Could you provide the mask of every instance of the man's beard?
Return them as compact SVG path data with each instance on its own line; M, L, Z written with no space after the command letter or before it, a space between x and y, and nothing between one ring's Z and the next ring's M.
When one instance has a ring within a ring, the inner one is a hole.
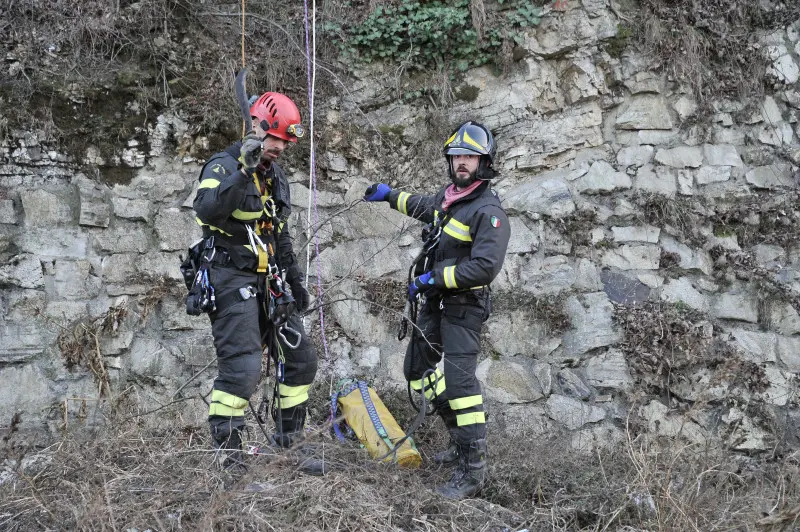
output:
M464 176L460 175L454 170L451 174L451 180L456 187L460 188L464 188L472 184L476 179L476 171L471 172L468 176Z

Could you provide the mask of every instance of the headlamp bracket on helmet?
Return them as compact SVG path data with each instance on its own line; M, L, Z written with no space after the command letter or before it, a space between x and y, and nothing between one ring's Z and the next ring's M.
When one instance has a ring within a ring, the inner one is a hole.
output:
M301 139L305 134L305 128L300 124L290 124L287 128L287 133Z

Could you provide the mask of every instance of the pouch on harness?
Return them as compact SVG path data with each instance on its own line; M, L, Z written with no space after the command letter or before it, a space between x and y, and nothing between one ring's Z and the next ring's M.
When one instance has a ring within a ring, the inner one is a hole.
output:
M351 434L360 441L372 457L385 462L395 462L404 467L415 468L421 466L422 460L412 438L406 435L375 391L363 381L347 380L339 383L338 390L331 396L331 415L335 434L340 441L347 441L342 429L337 421L337 411L341 414L346 433Z
M207 240L201 239L189 248L186 258L180 257L181 261L180 270L187 288L189 292L185 299L186 312L190 315L199 315L205 312L209 313L216 311L216 298L214 289L208 278L208 263L203 260L203 253L207 246Z

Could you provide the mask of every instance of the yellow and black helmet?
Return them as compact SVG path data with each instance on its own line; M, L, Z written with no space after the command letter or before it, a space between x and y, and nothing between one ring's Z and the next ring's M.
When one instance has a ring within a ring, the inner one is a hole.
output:
M477 177L484 180L491 179L495 176L496 172L493 167L497 149L492 133L488 128L481 124L472 121L468 121L457 127L444 144L444 154L449 164L449 156L456 155L481 155L481 163L479 167Z

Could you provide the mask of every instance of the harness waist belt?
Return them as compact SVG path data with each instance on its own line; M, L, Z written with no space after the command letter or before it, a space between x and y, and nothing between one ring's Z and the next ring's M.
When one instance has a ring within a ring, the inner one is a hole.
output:
M450 290L443 292L441 297L448 302L458 304L466 304L474 302L474 301L483 299L487 293L487 285L472 288L468 288L460 290Z
M260 256L253 252L248 240L238 244L231 240L217 235L209 235L204 233L204 240L213 239L213 246L216 252L210 262L223 266L230 266L231 264L238 269L257 272L260 264ZM267 241L271 244L272 240L270 237Z
M437 249L435 256L435 262L441 262L445 260L452 259L469 258L471 255L471 247L456 247L445 250Z

